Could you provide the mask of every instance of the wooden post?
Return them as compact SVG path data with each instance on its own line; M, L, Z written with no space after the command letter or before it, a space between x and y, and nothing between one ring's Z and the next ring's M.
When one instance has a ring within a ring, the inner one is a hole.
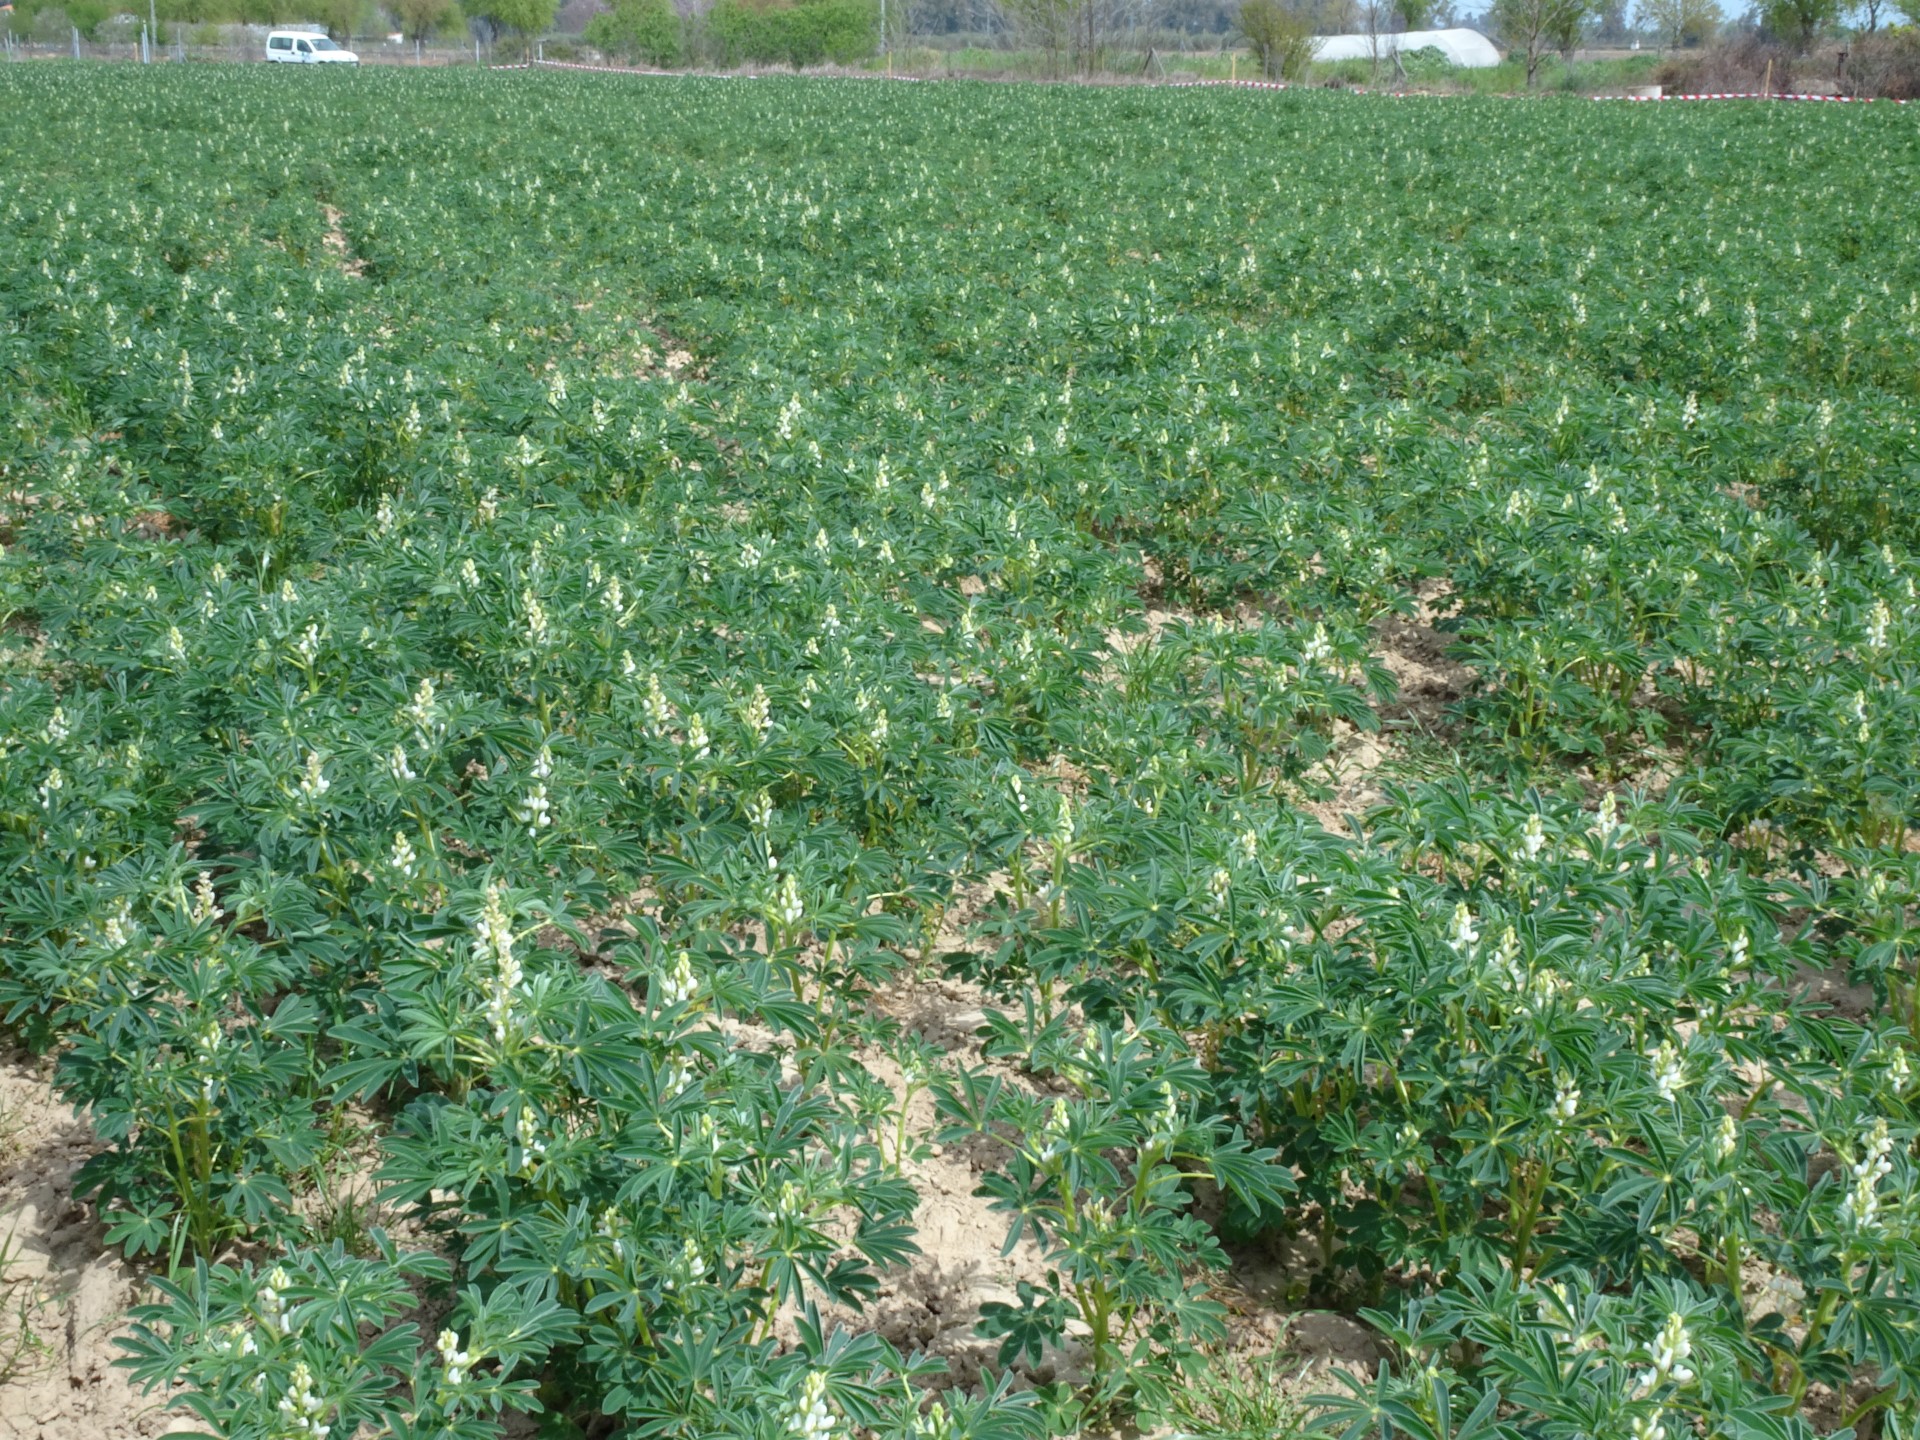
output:
M1771 92L1771 73L1773 66L1773 59L1769 57L1763 82L1762 98L1770 98Z

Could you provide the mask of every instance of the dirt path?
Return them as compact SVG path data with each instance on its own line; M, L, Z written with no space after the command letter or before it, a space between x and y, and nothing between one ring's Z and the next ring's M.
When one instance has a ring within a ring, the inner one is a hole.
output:
M118 1352L111 1342L135 1296L138 1277L103 1245L102 1229L91 1207L72 1199L71 1175L99 1146L92 1133L51 1091L44 1063L12 1055L0 1061L0 1243L10 1239L8 1264L0 1278L0 1359L14 1353L23 1322L31 1333L10 1373L0 1374L0 1440L98 1440L102 1437L152 1436L194 1429L186 1418L164 1412L157 1397L144 1397L112 1363Z

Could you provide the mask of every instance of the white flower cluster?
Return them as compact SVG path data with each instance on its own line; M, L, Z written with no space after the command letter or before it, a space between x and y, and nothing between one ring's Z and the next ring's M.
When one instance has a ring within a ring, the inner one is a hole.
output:
M1558 1123L1569 1124L1574 1121L1578 1113L1582 1093L1572 1082L1571 1077L1561 1076L1557 1082L1555 1097L1551 1107L1552 1118Z
M1526 858L1530 860L1537 859L1546 846L1547 840L1542 817L1537 812L1529 816L1523 831L1522 844Z
M1614 792L1609 791L1603 797L1592 832L1603 844L1611 840L1615 833L1624 828L1619 820L1617 800Z
M268 1327L284 1335L291 1333L291 1317L285 1303L284 1292L291 1282L290 1278L283 1268L276 1266L258 1292L256 1298L262 1318Z
M1160 1086L1162 1097L1161 1107L1155 1115L1149 1144L1159 1147L1171 1146L1184 1130L1184 1121L1180 1105L1170 1083L1163 1081Z
M773 806L770 798L766 791L762 790L749 799L745 807L746 818L751 828L764 834L770 827L773 814Z
M702 760L709 758L711 748L711 740L702 716L698 711L690 712L686 726L685 745L693 751L693 759Z
M1224 867L1216 867L1207 884L1207 899L1204 906L1210 914L1219 914L1225 909L1230 893L1232 877L1230 871Z
M301 776L297 785L298 792L303 799L310 802L316 802L330 790L331 784L324 772L324 762L317 752L308 751Z
M116 912L108 917L102 928L102 945L109 950L118 950L142 936L139 928L133 921L130 902L123 897Z
M1038 1160L1044 1164L1064 1154L1067 1147L1067 1134L1070 1122L1068 1108L1064 1098L1056 1098L1052 1111L1038 1138L1044 1142L1038 1152Z
M707 1263L693 1237L688 1236L683 1239L681 1252L670 1265L667 1277L662 1284L662 1288L668 1291L700 1283L707 1275Z
M770 733L773 726L770 700L761 684L756 683L751 696L743 709L742 718L746 727L756 738L764 740Z
M1892 1171L1891 1153L1893 1144L1886 1121L1882 1118L1877 1120L1865 1138L1860 1158L1849 1168L1853 1183L1841 1206L1841 1220L1852 1229L1865 1230L1874 1228L1881 1205L1878 1186Z
M204 1101L210 1105L215 1098L217 1081L213 1072L218 1066L220 1052L226 1042L226 1035L217 1019L208 1019L196 1035L195 1050L196 1067L204 1072L201 1077L201 1090Z
M827 1391L827 1376L821 1371L812 1371L807 1376L796 1399L792 1402L787 1419L788 1434L795 1440L832 1440L841 1433L840 1425L832 1410Z
M1474 918L1468 906L1462 901L1456 905L1449 931L1448 944L1451 949L1462 954L1469 952L1481 939L1480 931L1476 928Z
M1648 1057L1653 1071L1653 1084L1661 1099L1670 1103L1677 1100L1680 1089L1687 1079L1684 1058L1670 1041L1662 1041Z
M516 820L527 827L528 836L536 836L540 830L552 826L551 805L545 781L552 775L552 764L549 749L543 744L531 769L535 780L521 804L515 811Z
M547 1146L540 1133L540 1115L530 1106L522 1105L517 1115L510 1123L508 1129L509 1146L518 1146L522 1153L517 1173L528 1178L533 1175L546 1154Z
M686 1003L695 997L698 990L698 982L692 968L689 953L683 950L679 953L674 967L662 975L657 983L661 1007L670 1007Z
M1878 651L1887 648L1887 631L1892 619L1891 610L1884 599L1876 599L1869 616L1865 629L1865 641L1870 650Z
M1075 823L1071 801L1065 793L1061 793L1058 798L1058 806L1052 838L1055 849L1063 855L1070 851L1075 834Z
M1332 658L1334 652L1324 624L1317 622L1313 633L1301 654L1301 669L1305 669L1323 665Z
M303 1360L295 1365L285 1394L277 1406L283 1423L291 1434L311 1437L311 1440L325 1440L332 1428L319 1419L326 1411L326 1403L313 1391L313 1375Z
M491 968L481 981L486 1000L486 1015L496 1042L504 1043L511 1025L513 1006L522 986L523 971L513 952L514 940L510 918L504 909L501 886L494 884L488 887L482 911L474 926L474 956Z
M194 924L214 923L226 914L219 904L212 884L210 872L204 869L199 871L194 884L192 905L189 910L189 918Z
M927 1412L915 1418L912 1431L913 1440L956 1440L961 1433L955 1420L942 1402L935 1399Z
M1639 1392L1644 1395L1652 1392L1658 1386L1669 1381L1678 1386L1689 1385L1695 1378L1695 1371L1685 1363L1692 1355L1691 1340L1683 1317L1677 1312L1672 1312L1650 1348L1651 1367L1639 1376Z
M471 1370L473 1358L470 1352L461 1350L458 1333L451 1329L443 1329L438 1336L436 1348L445 1371L445 1383L449 1389L458 1389L466 1382Z
M647 678L647 691L642 701L643 713L650 731L657 737L667 732L675 717L674 707L665 697L657 674L650 673Z
M258 1346L250 1327L242 1322L233 1322L221 1328L211 1341L215 1352L225 1356L252 1357L258 1354Z
M1710 1152L1717 1163L1726 1163L1734 1154L1738 1146L1740 1135L1739 1125L1732 1115L1723 1113L1710 1144Z
M405 835L395 831L392 848L388 858L389 866L403 877L410 878L415 874L417 866L417 855Z
M806 1215L806 1199L799 1186L792 1179L783 1182L770 1208L762 1211L762 1216L768 1223L795 1222L803 1221Z
M775 895L773 911L774 919L783 926L790 929L798 925L805 913L796 875L790 871L784 875Z
M409 725L425 740L431 736L438 722L439 714L434 684L430 678L423 678L408 703L400 713L401 720Z

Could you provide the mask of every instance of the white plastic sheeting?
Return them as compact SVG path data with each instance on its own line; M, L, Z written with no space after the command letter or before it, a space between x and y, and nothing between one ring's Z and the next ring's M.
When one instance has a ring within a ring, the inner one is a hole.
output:
M1464 68L1488 68L1498 65L1502 58L1499 50L1483 35L1471 29L1455 28L1433 31L1413 31L1394 34L1323 36L1314 39L1314 58L1321 61L1388 58L1396 52L1407 53L1429 48L1443 52L1453 66Z

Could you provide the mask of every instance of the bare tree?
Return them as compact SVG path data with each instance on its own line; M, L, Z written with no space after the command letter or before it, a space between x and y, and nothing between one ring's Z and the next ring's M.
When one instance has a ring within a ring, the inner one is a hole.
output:
M1049 76L1058 76L1061 72L1062 58L1071 54L1080 0L998 0L998 6L1005 22L1024 42L1041 50L1046 57Z
M1717 0L1640 0L1638 15L1641 24L1654 30L1663 48L1676 51L1688 42L1700 43L1712 37L1722 18Z
M1495 0L1489 13L1501 39L1511 51L1519 51L1524 58L1527 88L1535 87L1540 62L1570 30L1578 31L1591 7L1591 0Z
M1069 69L1092 75L1118 47L1139 41L1152 30L1158 14L1158 0L995 0L1004 22L1025 41L1045 53L1049 73L1057 76Z

